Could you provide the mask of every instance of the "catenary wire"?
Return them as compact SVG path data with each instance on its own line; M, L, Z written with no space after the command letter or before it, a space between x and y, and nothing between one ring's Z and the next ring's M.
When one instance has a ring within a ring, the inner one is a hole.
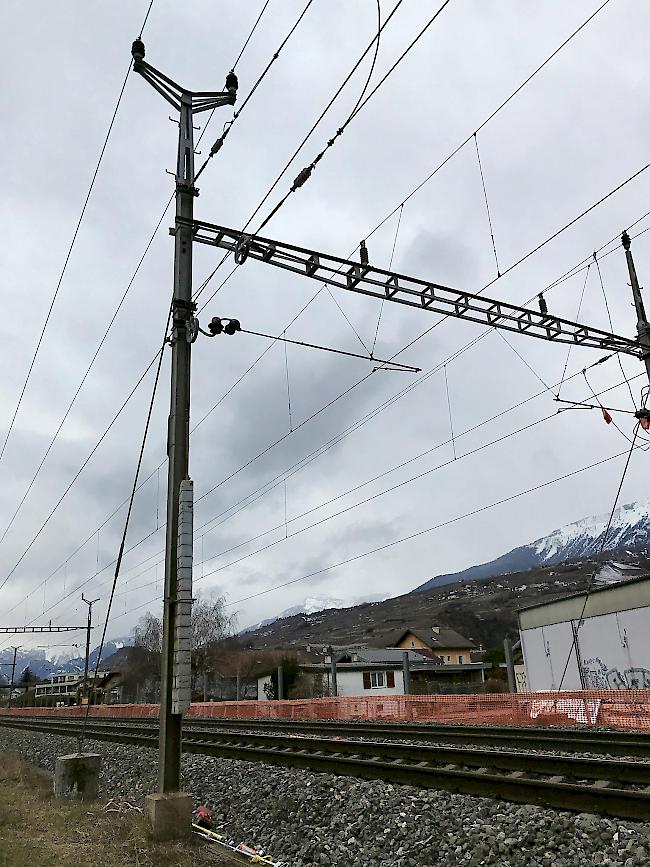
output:
M307 419L302 422L301 425L306 423L309 421L329 406L334 402L342 397L349 392L358 385L367 379L371 374L368 374L356 383L350 388L346 389L343 393L339 394L334 400L329 402L326 406L317 411L314 415ZM241 467L228 477L229 480L233 475L235 475L243 469L244 469L280 442L288 436L287 434L268 447L262 452L252 459L245 465ZM493 331L493 329L486 329L481 335L466 344L461 351L465 351L466 349L471 347L476 341L484 337ZM222 480L222 481L206 492L200 499L202 499L207 496L223 484L226 480ZM419 381L422 381L423 377L420 377L420 379L402 391L406 394L409 390L417 385ZM256 362L255 361L249 370L254 366ZM203 419L207 418L208 413ZM266 351L272 347L268 347ZM88 538L92 538L93 534ZM445 360L448 362L450 359ZM237 382L241 381L241 376L239 381ZM637 223L640 221L639 219Z
M228 607L232 607L279 590L324 573L360 560L373 554L385 551L398 545L451 525L465 519L476 516L489 510L583 473L601 466L626 454L628 452L620 452L536 485L449 519L356 555L301 576L281 583L227 603ZM129 614L160 600L156 597L140 605L130 609Z
M337 501L422 458L450 444L455 444L455 440L474 432L485 425L545 394L545 392L540 392L491 417L476 424L462 432L454 438L453 431L451 438L436 445L341 493L290 519L291 524ZM504 441L512 436L532 428L559 415L559 411L532 422L517 430L501 436L457 457L431 468L347 507L289 535L289 539L364 504L453 464L457 460L472 456L486 448ZM202 560L199 566L204 564L244 546L280 529L285 524L281 524L207 558ZM283 540L287 536L251 553L225 566L208 573L202 573L202 577L207 577L247 558L268 549ZM156 582L149 582L136 588L123 591L123 595L148 586ZM150 571L153 564L128 581L127 584ZM622 386L622 382L603 390L601 394ZM208 521L196 530L196 534L205 528L212 521ZM576 372L571 378L579 376L581 372ZM164 551L158 551L154 556L159 556Z
M410 458L391 468L341 493L320 504L316 507L303 514L291 519L292 522L297 519L311 513L332 503L390 474L431 453L449 444L450 440L447 440ZM285 477L287 478L304 468L315 457L321 457L324 451L340 442L342 438L357 429L360 423L355 423L333 438L329 443L297 462L292 466L282 471L276 478L265 484L262 488L266 487L281 478ZM456 435L456 439L459 439L494 421L511 412L544 395L548 389L543 390L545 391L535 393L529 397L524 399L492 416L478 423ZM114 563L108 563L100 570L73 588L66 596L71 597ZM230 511L244 501L249 499L253 495L248 495L242 501L230 507L220 514L209 519L196 529L195 535L202 531L216 519ZM143 565L149 560L165 552L161 550L148 557L143 561L129 568L127 572L133 571ZM622 386L623 381L602 390L599 394L604 394ZM145 574L154 564L127 581L127 584L141 576L139 574ZM52 610L62 603L66 597L62 597L47 610ZM606 356L603 358L593 363L591 367L597 366L612 356ZM577 371L566 380L568 381L581 375L582 371ZM254 540L259 537L255 537L242 544L246 544ZM635 378L639 378L645 374L640 373ZM150 538L152 533L144 539ZM131 550L137 546L132 546ZM268 490L262 493L268 493Z
M122 100L131 69L132 62L130 59L128 68L120 89L116 103L110 121L80 214L69 245L47 312L46 316L23 383L15 409L0 452L0 461L2 460L27 388L38 355L69 263L94 187L99 171ZM153 4L153 0L150 1L142 26L139 33L143 32Z

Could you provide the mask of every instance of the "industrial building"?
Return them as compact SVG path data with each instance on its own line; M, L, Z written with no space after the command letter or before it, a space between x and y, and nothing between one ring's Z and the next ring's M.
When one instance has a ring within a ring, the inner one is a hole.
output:
M538 604L519 611L519 627L528 691L550 690L619 689L650 688L650 575L601 587L550 602Z

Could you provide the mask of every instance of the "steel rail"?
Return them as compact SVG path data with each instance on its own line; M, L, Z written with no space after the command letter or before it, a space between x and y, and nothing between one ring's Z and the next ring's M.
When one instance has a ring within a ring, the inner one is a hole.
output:
M650 819L650 762L568 756L552 756L538 753L373 741L338 740L293 735L222 731L194 724L183 736L183 752L268 763L311 770L479 795L556 808L592 812L632 819ZM157 746L157 720L130 722L91 719L85 732L89 738L147 747ZM0 716L1 725L74 737L81 731L81 720Z
M304 721L270 720L222 719L191 717L184 720L185 732L197 726L209 727L212 731L282 731L294 734L308 734L385 739L405 739L482 746L526 747L535 750L542 748L567 752L604 754L650 758L650 735L643 732L577 728L569 729L551 727L481 726L456 724L359 722L323 720ZM124 717L120 720L128 725L148 724L152 718ZM114 718L94 717L96 723L114 724ZM75 717L50 718L53 723L74 721Z

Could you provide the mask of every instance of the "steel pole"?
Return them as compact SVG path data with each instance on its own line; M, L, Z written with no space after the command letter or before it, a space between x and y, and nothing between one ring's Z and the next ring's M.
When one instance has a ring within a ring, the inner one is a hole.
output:
M507 636L503 641L505 659L509 693L516 693L516 682L514 664L513 649L512 640Z
M650 383L650 325L647 318L641 293L641 288L639 284L631 250L631 240L627 232L624 232L621 239L625 252L630 280L637 317L637 334L638 342L643 352L642 359L644 362L649 381Z
M9 696L8 707L11 708L12 704L12 697L14 686L15 669L16 665L17 651L20 647L14 647L13 650L14 650L12 666L12 670Z
M338 696L337 670L333 647L329 646L330 662L330 694L333 698Z
M410 665L409 655L409 651L404 651L402 655L403 663L403 682L404 694L408 696L411 692Z
M282 665L277 666L277 700L284 700L284 693L283 670Z
M183 93L181 100L178 158L176 181L176 207L172 328L171 393L167 448L168 462L167 509L161 686L159 749L159 791L163 793L180 791L180 777L182 714L172 713L172 691L174 683L175 623L177 600L177 555L180 482L188 478L189 460L190 373L191 349L188 328L194 306L192 302L192 236L193 202L195 194L193 160L194 155L191 94Z

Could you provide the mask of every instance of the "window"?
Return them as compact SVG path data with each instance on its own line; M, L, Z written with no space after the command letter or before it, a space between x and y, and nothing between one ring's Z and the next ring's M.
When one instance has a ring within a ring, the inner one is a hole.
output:
M463 655L459 655L458 658L458 662L459 664L463 664Z
M448 654L446 658L448 663L449 662L451 661L451 656L449 655Z
M385 681L384 672L371 672L371 688L381 688L385 686Z

